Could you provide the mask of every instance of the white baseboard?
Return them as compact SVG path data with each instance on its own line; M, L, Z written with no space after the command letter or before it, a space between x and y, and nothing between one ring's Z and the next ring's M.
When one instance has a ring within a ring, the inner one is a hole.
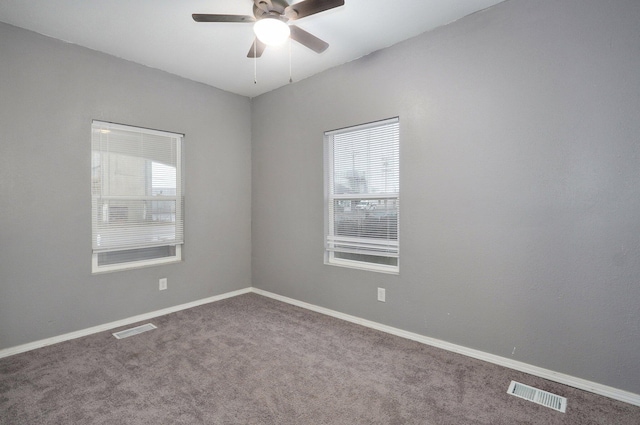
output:
M633 405L640 406L640 395L557 372L499 356L432 338L350 315L342 313L252 287L243 289L159 310L89 328L5 349L0 350L0 358L6 357L65 341L120 327L172 313L248 293L253 293L333 317L432 346L526 373Z
M433 338L428 337L339 312L255 288L251 288L251 292L264 296L313 311L367 327L456 353L519 371L613 399L634 405L640 406L640 395L572 376L517 361Z
M252 288L248 287L243 289L222 294L167 308L135 316L124 319L69 333L9 348L0 350L0 358L2 358L40 348L58 343L82 337L127 325L146 320L209 303L233 297L247 293L252 292Z

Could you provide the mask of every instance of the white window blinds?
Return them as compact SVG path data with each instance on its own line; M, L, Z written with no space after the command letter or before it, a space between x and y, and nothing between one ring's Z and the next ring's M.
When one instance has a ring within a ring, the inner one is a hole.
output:
M181 151L182 135L97 121L92 122L92 247L94 254L126 251L134 254L121 261L136 261L150 254L144 249L181 245L183 241L183 203L181 173Z
M399 120L392 119L325 133L326 148L325 155L327 182L327 234L325 247L329 257L329 262L350 262L371 263L397 271L399 252L398 229L399 205Z

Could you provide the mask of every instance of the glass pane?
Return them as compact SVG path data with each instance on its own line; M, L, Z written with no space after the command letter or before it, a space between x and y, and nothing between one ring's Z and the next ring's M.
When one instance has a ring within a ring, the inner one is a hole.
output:
M342 133L333 136L333 188L334 194L352 194L399 193L399 144L398 123L379 127Z
M334 200L334 234L338 236L374 238L379 239L398 240L398 212L399 206L398 199L375 199L357 200Z
M338 259L342 259L383 265L396 266L397 268L398 262L398 258L390 257L386 257L370 255L338 252L334 252L334 258Z
M159 195L170 196L176 196L176 167L157 162L152 162L152 191L151 195L155 196Z
M95 236L93 249L104 249L135 246L156 245L160 243L179 242L181 237L176 226L176 210L177 202L172 200L160 201L150 201L130 199L112 199L94 198L96 216L93 229Z
M176 255L176 246L161 246L157 247L119 251L100 253L98 255L98 266L101 266L126 263L134 261L138 261L154 259L172 257Z

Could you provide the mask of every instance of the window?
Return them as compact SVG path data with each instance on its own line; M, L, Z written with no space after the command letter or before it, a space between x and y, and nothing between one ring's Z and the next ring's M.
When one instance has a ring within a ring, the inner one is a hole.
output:
M330 264L384 272L397 273L399 269L399 242L398 235L399 211L399 118L387 120L333 131L325 132L325 210L326 220L325 263Z
M183 205L181 152L183 135L97 121L92 122L92 272L110 271L180 261L183 241Z

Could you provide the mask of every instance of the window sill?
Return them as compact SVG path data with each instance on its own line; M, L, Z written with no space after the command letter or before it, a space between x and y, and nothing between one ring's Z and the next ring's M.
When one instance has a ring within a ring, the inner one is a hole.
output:
M356 269L361 270L382 273L398 275L399 273L399 266L389 266L369 263L365 263L357 261L341 259L331 259L329 260L325 260L325 265Z
M150 267L161 265L177 263L182 262L181 249L178 249L175 256L144 260L127 262L126 263L112 264L100 266L97 263L97 255L94 254L92 260L92 274L97 274L128 270ZM179 244L176 248L180 248Z

